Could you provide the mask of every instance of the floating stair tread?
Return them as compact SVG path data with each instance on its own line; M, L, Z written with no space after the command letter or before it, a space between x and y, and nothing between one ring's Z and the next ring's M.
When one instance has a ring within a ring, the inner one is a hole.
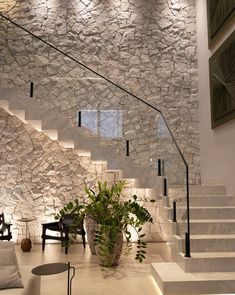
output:
M194 259L194 258L201 259L220 258L235 258L235 253L233 252L191 252L191 258ZM184 257L185 254L183 253L179 253L180 255Z
M235 196L231 195L223 194L202 194L204 195L200 194L190 194L190 197L201 197L199 198L206 197L213 197L211 198L218 197L223 197L221 198L226 197L224 198L229 197L235 197Z
M153 277L157 283L163 295L184 295L207 294L234 294L235 284L235 272L192 272L185 272L175 263L171 263L162 262L158 263L152 263L151 267Z
M189 200L191 198L201 198L199 199L206 198L219 198L217 197L221 198L225 198L223 199L230 198L235 198L235 196L233 195L221 194L217 195L207 194L201 195L197 194L199 195L194 195L190 194L189 196ZM184 198L186 199L185 195L179 195L176 197L173 198L175 199L180 198Z
M235 219L192 219L191 218L190 223L224 223L235 222ZM187 220L182 221L184 220L180 220L176 222L179 223L185 223L186 221Z
M228 235L224 234L226 235L220 234L222 235L190 235L190 239L196 239L194 240L199 239L197 240L206 239L235 239L235 234L228 234L230 235L226 234Z
M157 271L159 276L163 279L164 282L179 282L196 281L200 282L205 281L234 281L235 279L235 272L213 272L187 273L182 270L176 263L170 263L161 262L157 263L152 263L152 271L156 270Z
M210 209L215 210L231 209L235 209L235 206L221 206L217 207L213 206L195 206L191 205L193 206L190 205L190 209L194 209L205 210L209 209L210 211ZM186 207L182 206L177 206L177 209L185 209L186 211ZM166 208L169 209L173 209L171 208Z

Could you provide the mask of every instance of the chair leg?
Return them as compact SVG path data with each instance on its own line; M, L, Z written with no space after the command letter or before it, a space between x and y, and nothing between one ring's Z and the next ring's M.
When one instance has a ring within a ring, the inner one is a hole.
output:
M65 250L65 254L68 254L68 248L69 238L68 229L66 229L65 232L65 244L66 242Z
M82 238L84 250L86 247L85 234L82 234Z
M45 238L46 230L43 226L42 239L42 251L46 250L45 249Z
M46 250L45 249L45 238L43 236L42 243L42 251Z
M68 248L69 247L65 246L65 254L68 254Z

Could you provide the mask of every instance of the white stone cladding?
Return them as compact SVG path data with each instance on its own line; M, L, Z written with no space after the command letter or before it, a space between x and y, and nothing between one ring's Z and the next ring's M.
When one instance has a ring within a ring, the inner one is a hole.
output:
M64 205L64 204L77 198L82 204L85 199L85 194L84 187L87 186L97 190L97 181L107 181L110 185L119 179L118 172L106 172L106 165L92 162L89 156L80 156L71 148L64 149L58 142L52 140L42 132L38 132L28 124L24 123L16 117L9 114L0 107L0 198L1 210L5 213L6 219L12 223L13 238L16 242L20 242L25 236L25 224L18 220L24 217L36 219L28 224L32 241L37 243L41 241L42 222L54 221L54 216ZM136 194L141 203L149 210L153 218L153 224L144 225L144 231L146 234L146 241L160 241L166 238L163 230L162 203L156 194L148 198L149 192L144 189L133 189L131 182L124 191L124 197L129 198L134 194ZM150 202L151 197L158 200L154 203Z
M34 33L92 68L160 109L167 119L175 137L189 165L190 183L196 184L200 182L199 140L198 123L197 73L195 19L195 0L151 0L143 1L121 0L109 1L69 0L56 2L51 0L37 1L0 1L0 10L12 19ZM135 136L131 143L131 155L137 163L143 165L152 160L156 160L164 151L166 145L161 146L157 155L156 148L160 144L155 139L154 127L158 118L154 111L150 110L110 84L99 79L95 76L37 41L26 35L19 37L23 32L14 29L1 20L1 63L0 68L1 76L28 92L30 80L35 82L35 97L43 103L68 116L75 123L77 109L111 108L124 108L127 115L124 123ZM171 156L168 163L175 168L182 179L184 168L174 162L176 152L171 143L166 147Z
M37 219L29 224L32 242L41 242L41 222L53 221L53 216L61 209L66 202L79 198L82 202L85 195L84 188L85 185L95 188L95 185L98 180L106 180L111 183L115 180L115 176L110 173L108 177L103 166L99 164L95 164L87 157L79 157L73 149L65 149L56 141L52 140L41 132L38 132L29 125L23 123L15 117L8 114L0 108L0 156L0 195L1 210L5 213L7 221L11 221L13 225L13 236L15 240L19 242L25 235L25 224L17 220L23 217L32 217Z

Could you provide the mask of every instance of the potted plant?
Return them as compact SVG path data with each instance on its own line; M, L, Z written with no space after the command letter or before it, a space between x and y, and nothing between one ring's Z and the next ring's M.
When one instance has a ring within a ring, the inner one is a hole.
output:
M135 259L141 263L145 258L147 245L144 239L145 235L142 231L142 226L148 222L152 223L152 218L148 210L138 203L138 199L136 195L131 196L131 198L127 199L122 196L123 190L125 185L125 181L118 181L109 187L106 182L98 182L98 189L97 193L93 190L85 186L86 198L84 204L80 204L78 200L76 200L65 205L59 212L56 217L58 220L66 214L72 214L78 217L74 217L75 223L71 225L70 238L69 245L76 237L76 231L73 232L73 228L76 228L76 219L79 223L80 220L86 218L86 223L90 226L86 226L89 245L92 253L98 255L100 265L109 267L117 265L123 248L123 235L126 239L125 254L127 255L131 253L132 249L132 244L131 242L132 234L129 227L133 228L137 236L137 247ZM155 202L154 200L150 200L151 202Z
M94 240L101 265L106 266L112 266L117 265L121 254L123 242L123 235L125 236L126 240L125 254L129 254L132 249L130 226L134 229L137 235L137 249L135 259L142 262L145 257L145 249L147 246L143 239L145 235L142 231L142 226L147 222L152 222L152 218L148 210L138 203L137 196L133 195L130 199L126 200L122 199L122 192L125 185L125 181L118 181L109 188L106 182L102 183L98 181L98 191L96 194L93 190L86 187L85 190L87 194L87 201L85 207L85 214L88 216L92 216L96 223L95 236Z

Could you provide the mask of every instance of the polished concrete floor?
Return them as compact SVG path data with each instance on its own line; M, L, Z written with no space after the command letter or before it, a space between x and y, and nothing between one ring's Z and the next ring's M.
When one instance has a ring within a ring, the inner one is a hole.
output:
M68 256L64 254L64 249L58 244L47 244L44 254L41 250L41 245L34 245L30 252L22 252L20 246L16 246L17 256L20 264L34 267L42 264L56 262L66 262L70 261L71 265L75 267L76 271L72 286L72 295L103 295L107 294L118 295L160 295L158 288L151 276L151 262L170 261L170 250L166 243L149 243L147 251L146 259L142 264L134 260L134 253L127 257L123 255L120 260L119 266L112 268L99 267L96 255L91 255L88 245L84 251L82 244L75 244L70 247ZM64 273L42 277L41 290L41 295L67 295L67 272Z

